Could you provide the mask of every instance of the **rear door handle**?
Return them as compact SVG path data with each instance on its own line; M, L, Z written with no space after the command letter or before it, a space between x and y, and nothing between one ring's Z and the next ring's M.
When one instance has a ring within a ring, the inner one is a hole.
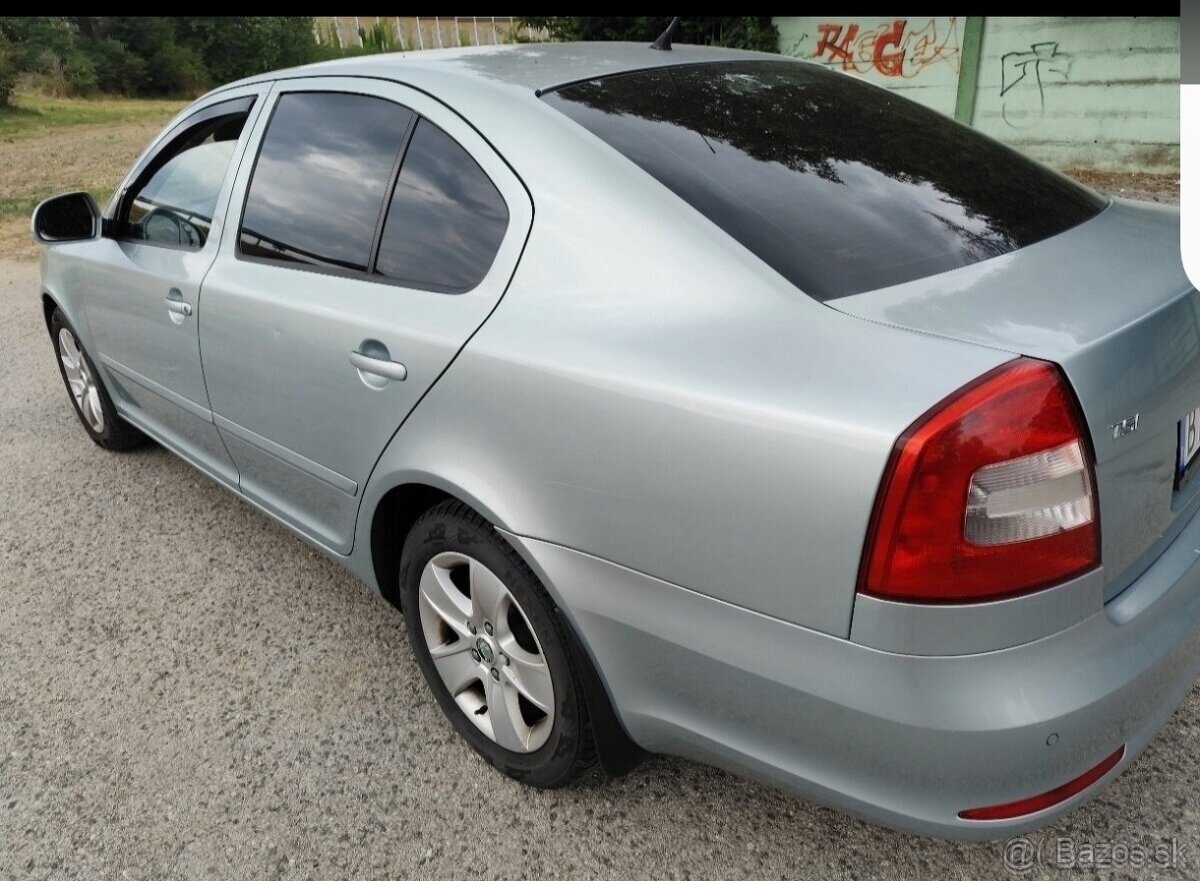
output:
M361 372L396 381L404 381L407 377L407 368L403 363L369 356L353 350L350 354L350 364Z
M181 290L173 287L169 290L165 300L166 306L170 315L170 320L177 325L182 324L184 319L191 316L193 311L192 306L184 300Z

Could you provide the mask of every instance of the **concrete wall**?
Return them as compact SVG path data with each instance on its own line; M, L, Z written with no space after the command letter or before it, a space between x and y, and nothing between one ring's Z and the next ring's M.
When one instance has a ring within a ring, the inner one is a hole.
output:
M954 114L960 70L963 19L956 17L776 17L774 21L780 31L780 48L783 53L818 62L835 69L855 73L875 83L900 92L906 97L949 115Z
M1179 22L1172 17L1080 18L993 17L972 20L965 17L886 17L776 17L783 52L858 74L965 122L1040 159L1056 165L1177 173L1179 157Z
M1179 157L1179 18L1040 19L1036 18L988 18L984 22L973 126L1052 164L1147 170L1178 170Z

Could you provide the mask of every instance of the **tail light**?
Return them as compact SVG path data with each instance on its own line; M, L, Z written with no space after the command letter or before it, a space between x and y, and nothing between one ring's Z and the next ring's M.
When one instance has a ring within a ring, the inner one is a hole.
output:
M914 423L898 440L886 469L869 530L859 584L860 592L895 600L938 602L994 599L1060 583L1098 566L1100 549L1097 500L1091 450L1077 404L1065 378L1054 364L1022 357L998 367L954 393Z

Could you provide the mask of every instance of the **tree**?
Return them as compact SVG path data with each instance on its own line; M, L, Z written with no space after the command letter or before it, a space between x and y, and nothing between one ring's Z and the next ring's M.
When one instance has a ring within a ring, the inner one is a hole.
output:
M4 33L0 30L0 108L8 105L11 93L15 85L18 71L15 51L11 42Z
M316 59L318 50L312 31L312 19L305 17L185 17L177 20L176 31L179 43L199 53L214 83L222 83L281 68L304 64Z
M194 94L209 86L276 69L308 63L328 55L313 39L313 19L305 17L261 16L212 17L62 16L2 17L0 22L0 105L20 72L39 74L41 87L82 95L97 90L133 95Z
M61 90L84 94L95 89L97 85L95 66L92 60L80 50L75 29L67 19L59 17L0 17L0 33L7 42L8 50L9 92L18 75L27 72L43 75Z

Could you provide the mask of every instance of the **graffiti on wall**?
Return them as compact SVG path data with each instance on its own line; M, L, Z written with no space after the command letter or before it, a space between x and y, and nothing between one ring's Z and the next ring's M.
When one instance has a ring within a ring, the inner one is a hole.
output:
M931 18L915 24L907 19L896 19L883 24L863 26L859 23L824 22L817 25L816 46L810 57L825 64L861 74L874 73L885 77L913 78L935 65L947 65L957 76L961 53L958 18ZM801 50L792 52L801 56ZM794 49L803 50L798 44Z
M1033 125L1046 113L1045 87L1048 83L1065 82L1069 79L1071 56L1059 50L1059 42L1045 41L1032 44L1028 50L1008 52L1001 56L1001 115L1007 125L1013 128L1021 128Z

